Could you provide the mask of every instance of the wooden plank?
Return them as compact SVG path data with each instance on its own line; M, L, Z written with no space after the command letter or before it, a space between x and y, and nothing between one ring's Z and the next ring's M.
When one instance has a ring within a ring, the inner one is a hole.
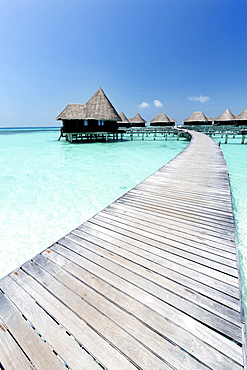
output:
M173 210L177 212L186 212L185 214L194 216L209 222L213 222L222 225L227 228L234 228L234 224L233 219L230 215L219 215L218 212L213 211L211 212L200 208L192 207L188 205L184 208L180 203L170 202L171 203L165 202L161 203L152 199L153 200L149 200L148 197L138 196L138 198L128 193L121 200L129 199L127 200L134 200L134 201L138 200L139 203L148 204L154 208L161 209L166 209Z
M187 260L184 266L188 268L194 272L201 273L223 283L225 283L229 285L227 289L227 293L230 294L234 291L237 283L237 276L229 275L223 273L214 269L212 269L206 266L200 265L191 261ZM121 234L128 236L135 240L141 241L148 244L153 245L158 247L156 248L162 248L162 239L158 236L154 239L149 238L144 230L142 234L137 234L135 229L130 227L123 230L123 227L116 226L111 224L111 230L115 230ZM84 224L87 226L89 223L91 227L95 227L99 226L105 229L109 229L106 223L95 218ZM164 249L167 247L165 245ZM229 286L231 287L229 291Z
M158 214L158 213L172 215L183 222L183 220L189 220L193 221L198 225L203 224L206 228L210 227L214 223L218 228L221 233L224 229L227 234L228 232L232 234L234 231L234 226L232 225L221 222L217 219L213 221L200 215L194 213L188 212L184 210L170 207L160 207L157 205L153 205L147 202L143 201L138 201L134 198L129 198L125 197L120 199L116 201L124 204L131 205L141 209L150 210Z
M150 328L150 324L147 326L143 324L140 320L131 315L125 310L122 309L121 305L116 305L115 300L109 301L102 294L102 287L100 284L98 287L99 292L92 288L87 284L83 284L82 280L78 280L78 270L77 270L76 278L65 271L64 264L62 269L58 266L44 258L38 255L35 259L35 263L36 263L48 272L52 272L53 276L79 295L91 305L103 313L106 317L110 317L114 322L125 330L140 342L144 344L150 351L158 356L172 366L179 367L180 363L181 349L169 341L160 339L161 333L157 333ZM183 364L188 368L193 367L195 361L191 356L184 354ZM198 364L198 369L200 368L204 369L204 366ZM74 273L74 269L70 272ZM158 342L160 346L156 346ZM84 276L81 276L83 280Z
M123 277L121 273L117 274L104 267L100 257L90 260L90 254L83 249L71 242L64 239L62 241L68 245L66 246L71 246L72 250L63 247L57 244L52 246L52 250L48 250L44 253L49 259L53 251L75 263L77 265L81 266L91 273L95 274L109 284L117 289L117 291L121 291L156 312L160 317L161 321L163 316L166 323L164 327L169 327L168 323L175 325L182 329L179 329L178 336L183 337L183 329L188 332L184 340L188 340L191 335L196 337L197 341L193 340L187 344L193 347L195 342L198 343L198 338L211 347L222 353L222 349L226 350L227 356L237 362L241 363L241 349L238 345L198 322L162 301L149 292L143 290L135 284L132 284ZM175 336L176 330L171 329ZM150 321L150 316L148 316L146 320Z
M52 350L32 328L29 323L25 320L20 312L16 308L7 298L5 295L0 292L0 304L1 310L0 315L5 327L12 335L15 339L19 346L26 355L31 361L34 367L40 368L59 369L64 369L64 365Z
M161 205L165 204L169 204L173 205L179 203L179 205L187 209L196 210L200 209L200 212L203 212L205 214L213 214L219 217L233 220L232 219L232 208L230 202L228 202L229 206L227 208L227 204L219 204L215 202L210 197L207 202L203 201L198 197L191 198L178 196L174 193L171 197L171 194L166 195L163 191L161 194L154 193L147 191L141 190L134 188L129 191L127 195L131 195L141 198L148 198L152 197L152 202L157 202Z
M78 230L74 230L72 234L76 236L69 235L68 238L77 242L82 245L83 240L98 245L110 251L110 253L116 253L121 256L130 260L147 269L154 271L167 279L169 285L173 284L173 290L178 294L182 294L189 297L190 300L195 300L199 305L201 300L206 302L208 298L213 299L213 303L209 301L207 305L211 305L215 308L218 302L224 305L227 313L228 311L227 307L231 308L230 316L235 316L234 310L239 311L239 302L235 299L230 299L228 295L226 295L219 291L206 286L193 279L187 277L178 272L167 269L163 264L163 260L156 256L153 256L147 251L142 250L138 251L133 245L125 243L123 241L113 238L109 239L107 234L90 230L89 233ZM203 297L199 297L197 293L202 293ZM220 308L221 315L225 310ZM89 249L90 245L86 244ZM77 239L78 237L84 240Z
M100 259L100 263L115 273L120 274L131 283L136 285L148 292L152 292L152 294L160 299L164 302L169 302L170 306L177 308L183 312L188 314L203 323L215 328L226 335L231 337L238 342L241 340L241 330L233 324L207 311L175 294L161 285L158 285L154 280L159 278L162 282L165 278L153 273L152 271L148 271L148 277L142 274L141 273L141 267L134 264L130 261L108 252L101 251L98 255ZM89 247L90 243L84 241L83 246ZM95 251L97 249L97 245L92 245ZM83 247L83 254L87 253Z
M107 221L111 224L113 220L115 225L119 224L130 225L135 228L139 232L146 231L151 238L155 238L157 234L162 237L165 243L172 247L170 251L176 254L187 257L189 259L197 260L198 262L203 261L203 263L209 263L213 267L212 263L216 262L215 268L230 274L231 270L227 271L223 270L225 265L236 271L237 264L236 260L236 256L233 252L230 257L226 258L220 254L214 253L215 247L217 247L217 243L207 241L201 237L196 237L193 241L193 237L191 234L187 239L182 237L184 233L165 227L167 226L159 227L154 225L147 221L137 219L128 215L116 214L108 211L106 212L102 212L97 215L98 218ZM201 249L202 244L204 243L205 249ZM173 243L175 238L177 243Z
M196 355L198 360L213 368L215 367L215 357L217 357L217 353L213 348L192 335L175 324L165 319L147 306L138 301L136 297L132 297L112 285L115 281L115 277L110 278L111 284L105 282L107 271L99 270L99 266L92 264L90 269L87 259L82 265L80 260L77 259L75 263L61 255L56 253L52 249L48 252L44 252L46 258L57 264L63 269L72 274L96 291L101 294L109 300L133 315L150 327L156 332L163 336L165 334L169 341L182 348L192 356ZM228 357L224 357L221 362L223 370L229 367L232 370L232 366L236 366L232 362ZM238 350L234 352L236 362L242 361L241 353ZM53 265L52 269L58 275L57 267ZM217 370L221 368L221 364L217 364ZM95 270L96 274L93 274L88 271ZM43 260L43 266L45 263Z
M31 369L35 369L34 367L27 357L18 345L14 339L9 332L3 321L0 318L0 341L1 345L0 362L0 368L5 370L12 369L10 370Z
M199 248L205 251L222 256L223 251L223 257L226 256L226 259L236 260L236 253L233 247L234 237L230 237L224 238L224 233L223 236L215 231L215 235L209 233L197 227L189 226L185 223L175 222L167 218L162 220L161 218L154 214L150 213L146 214L127 206L123 207L120 203L106 207L102 212L113 215L118 218L123 218L123 216L129 220L132 220L141 225L149 225L150 228L156 230L156 232L165 231L173 239L175 235L186 241L188 240L198 242ZM231 251L230 253L224 251L225 247ZM220 248L222 243L222 250Z
M63 301L70 310L71 310L91 327L94 331L98 333L117 350L126 355L131 362L142 368L154 368L162 370L163 369L170 369L169 365L152 351L148 350L144 344L137 340L125 330L118 326L112 317L110 319L97 308L87 302L83 292L81 296L74 292L72 287L70 287L70 283L63 284L35 264L28 262L21 267L41 284L41 285L46 287L56 298ZM111 313L113 316L113 308Z
M99 367L91 356L79 346L77 341L56 321L46 312L45 307L39 306L33 298L28 294L12 279L8 275L6 277L0 280L0 286L1 290L7 292L8 297L32 325L32 326L53 349L61 357L63 357L64 362L71 368L80 370L83 369L88 369L97 370Z
M189 278L207 286L215 289L220 292L228 295L231 302L231 296L235 299L239 299L239 293L238 289L231 286L222 281L216 280L210 276L194 270L192 275L191 269L183 265L179 265L171 260L171 256L161 249L159 245L157 247L157 253L154 245L154 253L162 258L157 261L164 267L165 267L173 272L177 272ZM151 251L152 244L146 244L143 242L121 234L121 238L116 231L107 229L95 224L89 224L89 226L84 225L79 227L78 230L82 231L86 231L88 230L90 234L97 236L98 232L102 233L101 238L103 238L106 233L108 240L112 237L123 241L131 245L135 244L135 246L145 250L150 249ZM170 275L168 270L166 274ZM72 234L76 233L74 230Z
M119 367L122 369L136 369L136 367L127 360L125 356L118 351L108 342L92 329L72 310L67 306L65 297L63 297L65 302L58 299L36 280L29 275L22 269L17 269L11 276L27 293L35 299L40 306L45 307L48 313L58 321L60 325L64 327L69 333L73 333L73 335L79 343L101 363L105 368L114 370ZM31 264L28 262L27 267Z
M141 209L137 207L133 207L133 205L120 202L116 201L102 211L108 211L108 209L116 209L116 212L122 212L125 214L135 214L140 215L143 220L147 220L151 219L152 224L165 225L172 226L172 224L174 228L178 228L186 235L187 234L196 233L204 236L209 239L213 238L213 240L219 240L219 250L221 244L224 244L224 249L229 242L229 250L232 251L232 245L234 240L234 233L225 232L225 230L220 230L212 227L212 225L206 227L202 224L196 224L192 221L188 220L182 220L168 214L159 213L148 210Z
M167 199L176 199L177 201L184 200L189 200L193 204L197 204L195 205L202 204L209 205L214 204L220 208L222 207L225 209L232 211L232 204L228 196L221 197L213 196L210 194L203 192L195 191L194 187L191 190L187 188L183 190L182 195L180 192L176 192L176 187L170 186L170 182L163 182L159 184L153 182L153 185L151 184L149 178L132 190L136 189L141 191L146 192L151 195L156 197L161 196Z

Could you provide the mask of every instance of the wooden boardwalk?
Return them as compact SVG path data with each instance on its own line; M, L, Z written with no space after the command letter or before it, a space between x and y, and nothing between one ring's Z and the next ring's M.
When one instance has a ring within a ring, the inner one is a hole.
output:
M160 369L202 369L237 370L245 368L244 333L237 255L235 229L227 168L220 149L212 139L200 133L192 133L192 140L185 150L169 163L105 209L0 281L0 369L79 369L95 370Z

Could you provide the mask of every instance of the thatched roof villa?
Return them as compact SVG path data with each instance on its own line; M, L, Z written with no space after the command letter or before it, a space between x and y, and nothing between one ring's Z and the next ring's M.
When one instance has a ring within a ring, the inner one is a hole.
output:
M62 134L67 138L69 133L71 138L71 134L100 133L115 133L118 128L118 123L121 119L117 112L110 101L105 94L101 87L89 100L86 104L68 104L66 108L58 115L57 120L62 120L63 125L61 129Z
M172 126L175 124L175 120L171 121L171 119L167 117L168 116L164 113L158 113L150 122L150 126Z
M239 115L235 114L234 114L228 109L227 109L219 116L214 119L214 124L217 125L229 125L242 126L246 126L247 124L247 108L245 108Z
M120 112L119 115L121 119L121 120L118 121L118 125L121 127L130 127L131 124L129 120L123 112Z
M212 121L209 121L207 117L206 117L202 111L196 111L192 113L190 117L186 118L183 122L184 122L184 125L208 125L212 124Z
M237 123L236 119L238 118L234 115L232 113L229 109L226 109L221 115L217 116L214 120L214 124L217 125L233 125Z
M147 121L143 119L139 113L138 113L134 116L136 117L130 118L129 119L129 120L131 124L131 126L140 127L145 127L145 124Z
M170 117L169 118L170 122L173 127L177 121Z
M247 125L247 108L245 108L239 115L235 115L235 119L236 119L238 125Z
M212 125L214 120L209 116L206 116L207 120L208 120L208 124L211 125Z

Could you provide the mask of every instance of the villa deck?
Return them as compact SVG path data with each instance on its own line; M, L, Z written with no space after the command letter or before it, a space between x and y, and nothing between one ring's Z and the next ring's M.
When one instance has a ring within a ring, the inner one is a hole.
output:
M188 369L240 370L246 368L245 357L245 329L242 308L235 229L227 167L220 149L214 140L204 134L193 132L191 141L184 151L169 163L102 211L0 281L0 369L83 369L98 370L103 368L111 370L144 369Z

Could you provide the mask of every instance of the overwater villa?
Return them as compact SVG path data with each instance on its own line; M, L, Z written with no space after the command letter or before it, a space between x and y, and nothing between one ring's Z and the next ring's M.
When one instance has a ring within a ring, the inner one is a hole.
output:
M237 124L237 116L233 115L231 111L228 109L227 109L219 116L217 116L214 120L214 124L218 126L221 125L233 125Z
M147 121L143 119L139 113L138 113L134 116L136 117L130 118L129 119L129 120L131 124L131 126L140 127L145 127L145 124Z
M236 125L239 126L246 126L247 124L247 109L246 107L243 111L243 112L238 115L234 115L236 121Z
M238 121L239 125L247 125L247 108L245 108L242 113L238 116Z
M175 125L177 121L170 117L169 118L170 122L172 126L176 126Z
M119 115L121 119L121 120L118 121L119 128L120 127L128 127L126 128L130 127L131 124L129 120L123 112L120 112Z
M209 116L206 116L207 120L208 120L208 124L211 125L212 125L214 120Z
M212 123L212 119L205 116L203 112L201 111L196 111L192 113L190 117L187 118L183 121L185 126L194 125L211 125Z
M165 113L158 113L150 122L150 126L174 126L175 124L175 120L171 120Z
M76 139L93 138L103 137L107 139L108 134L115 134L117 131L119 126L118 121L122 121L120 117L110 101L105 94L101 87L90 99L86 104L68 104L66 108L58 115L57 120L62 120L61 137L66 137L67 140L71 142Z

